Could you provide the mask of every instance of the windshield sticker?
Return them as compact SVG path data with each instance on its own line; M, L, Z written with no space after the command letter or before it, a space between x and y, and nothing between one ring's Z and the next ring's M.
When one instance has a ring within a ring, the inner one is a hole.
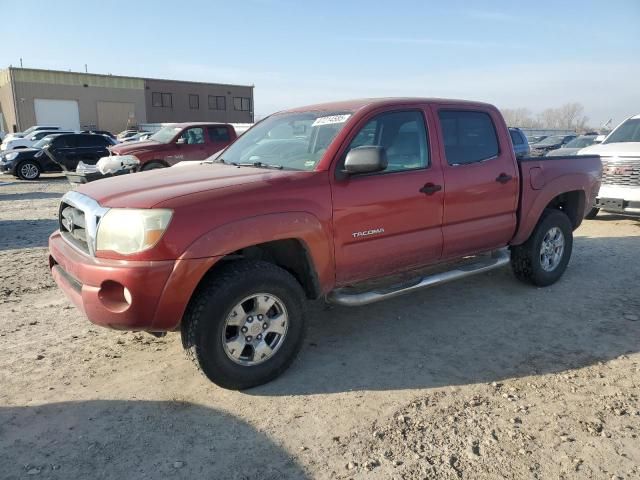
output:
M344 114L342 115L336 115L321 117L318 118L313 122L312 127L324 125L337 124L346 122L351 115L352 114Z

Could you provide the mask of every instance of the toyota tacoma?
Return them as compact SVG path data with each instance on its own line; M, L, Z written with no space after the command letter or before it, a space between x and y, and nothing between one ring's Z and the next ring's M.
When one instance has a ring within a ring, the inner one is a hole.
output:
M537 286L550 286L564 274L572 252L572 234L592 206L600 184L601 166L599 156L516 158L507 126L497 108L484 103L436 99L382 99L345 101L278 112L262 120L214 158L185 167L159 170L86 184L62 197L59 212L59 229L51 235L49 264L56 282L79 309L95 324L116 329L153 332L181 331L184 349L211 381L230 390L253 387L274 379L291 364L303 343L306 299L322 299L345 307L363 305L511 264L515 278Z

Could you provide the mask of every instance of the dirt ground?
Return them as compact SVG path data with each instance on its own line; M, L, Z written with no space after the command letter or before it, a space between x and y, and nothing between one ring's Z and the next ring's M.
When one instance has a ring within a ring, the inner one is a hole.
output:
M310 306L310 328L305 347L295 365L275 382L246 392L225 391L206 381L183 355L178 333L159 339L146 334L110 331L93 326L61 295L48 274L46 244L48 234L56 228L57 200L70 186L55 176L31 184L0 176L0 478L94 479L165 478L257 479L370 479L486 479L500 478L599 479L640 479L640 221L606 214L585 223L576 233L573 258L561 282L543 290L518 283L507 269L358 309L330 308L319 302Z

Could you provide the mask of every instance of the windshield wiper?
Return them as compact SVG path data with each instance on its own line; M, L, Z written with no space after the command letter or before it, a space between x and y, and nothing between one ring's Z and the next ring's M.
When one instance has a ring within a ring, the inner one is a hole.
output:
M257 162L253 162L239 163L231 162L231 165L238 166L238 167L245 166L260 168L267 168L283 170L281 169L285 168L281 165L264 163L259 161L255 161Z

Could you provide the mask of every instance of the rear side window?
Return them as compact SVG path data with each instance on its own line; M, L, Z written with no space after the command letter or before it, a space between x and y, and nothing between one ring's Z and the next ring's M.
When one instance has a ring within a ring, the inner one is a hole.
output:
M77 135L76 138L79 147L88 148L107 145L105 143L100 141L102 137L95 135L90 134L86 135Z
M524 142L521 135L516 131L510 130L510 134L512 141L513 145L520 145L524 143Z
M73 148L78 146L76 135L63 135L56 138L53 142L52 146L56 148Z
M211 142L226 142L230 141L230 137L228 129L225 127L208 127L208 132L209 138Z
M441 110L439 114L447 161L448 165L461 165L474 163L489 159L498 155L499 148L496 130L490 117L486 112Z

